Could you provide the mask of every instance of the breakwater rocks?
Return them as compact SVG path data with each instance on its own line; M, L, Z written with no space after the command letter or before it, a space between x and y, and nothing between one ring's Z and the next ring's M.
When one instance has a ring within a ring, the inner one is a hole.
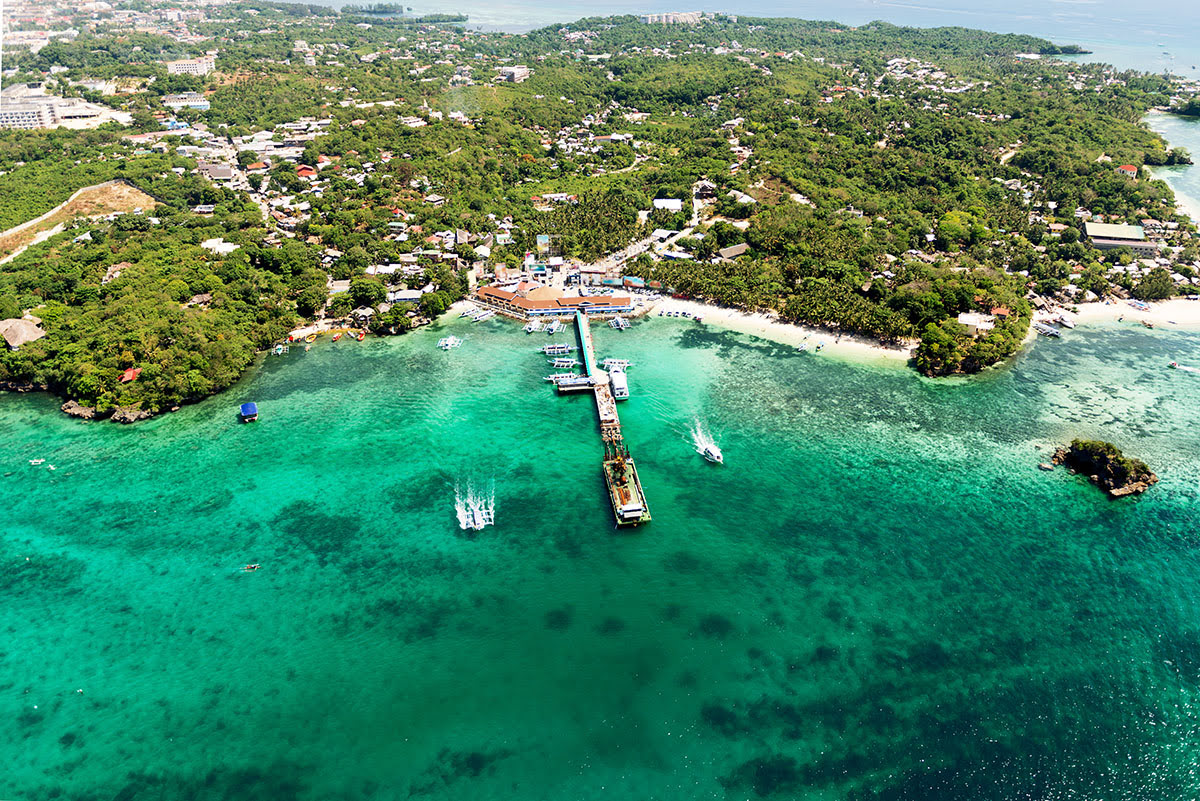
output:
M1113 444L1099 441L1077 440L1072 441L1069 447L1059 448L1054 455L1052 463L1065 465L1074 472L1087 476L1091 482L1103 490L1111 497L1116 498L1144 492L1159 479L1144 462L1124 456Z

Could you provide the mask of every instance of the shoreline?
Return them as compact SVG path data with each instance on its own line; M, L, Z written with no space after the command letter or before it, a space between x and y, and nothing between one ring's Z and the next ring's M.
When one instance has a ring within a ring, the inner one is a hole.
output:
M1140 311L1124 301L1109 303L1097 302L1077 305L1078 311L1074 316L1079 324L1106 323L1117 323L1121 322L1136 324L1146 321L1153 323L1155 327L1162 327L1168 330L1180 330L1195 331L1200 330L1200 300L1190 300L1183 298L1174 298L1163 301L1151 302L1149 311Z
M916 343L895 347L887 347L873 340L858 335L842 334L818 327L787 323L767 314L747 312L697 301L666 297L650 306L647 317L657 317L658 310L681 311L703 315L703 324L708 324L778 343L795 347L806 341L809 345L809 354L818 342L826 343L821 353L863 361L884 362L893 365L908 365L916 348Z

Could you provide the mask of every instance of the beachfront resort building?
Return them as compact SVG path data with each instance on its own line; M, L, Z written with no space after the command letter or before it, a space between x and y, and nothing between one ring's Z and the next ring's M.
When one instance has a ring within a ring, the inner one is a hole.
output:
M1086 232L1091 241L1092 246L1099 250L1113 250L1121 248L1129 248L1133 255L1140 257L1156 257L1159 253L1159 244L1147 241L1143 226L1097 223L1085 223Z
M569 295L558 289L533 282L522 282L510 290L486 285L478 289L475 295L476 302L509 316L525 320L531 319L571 315L578 311L591 315L611 315L631 313L634 308L632 298L628 296L608 295Z

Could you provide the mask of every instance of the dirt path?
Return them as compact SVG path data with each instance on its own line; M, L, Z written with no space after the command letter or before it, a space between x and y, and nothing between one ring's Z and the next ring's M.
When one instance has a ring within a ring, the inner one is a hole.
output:
M75 217L90 217L101 216L116 212L130 212L137 208L150 209L156 204L153 198L135 187L120 180L116 180L82 188L61 204L34 219L13 227L0 234L0 264L13 259L27 247L51 235L39 236L45 232L61 226Z

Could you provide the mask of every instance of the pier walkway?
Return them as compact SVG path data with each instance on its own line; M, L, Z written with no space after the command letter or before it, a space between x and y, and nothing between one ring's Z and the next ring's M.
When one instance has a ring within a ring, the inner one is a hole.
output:
M651 517L635 464L624 442L619 419L607 372L596 368L593 341L588 317L576 311L575 320L587 378L591 379L604 451L603 471L618 526L631 526L650 521Z

